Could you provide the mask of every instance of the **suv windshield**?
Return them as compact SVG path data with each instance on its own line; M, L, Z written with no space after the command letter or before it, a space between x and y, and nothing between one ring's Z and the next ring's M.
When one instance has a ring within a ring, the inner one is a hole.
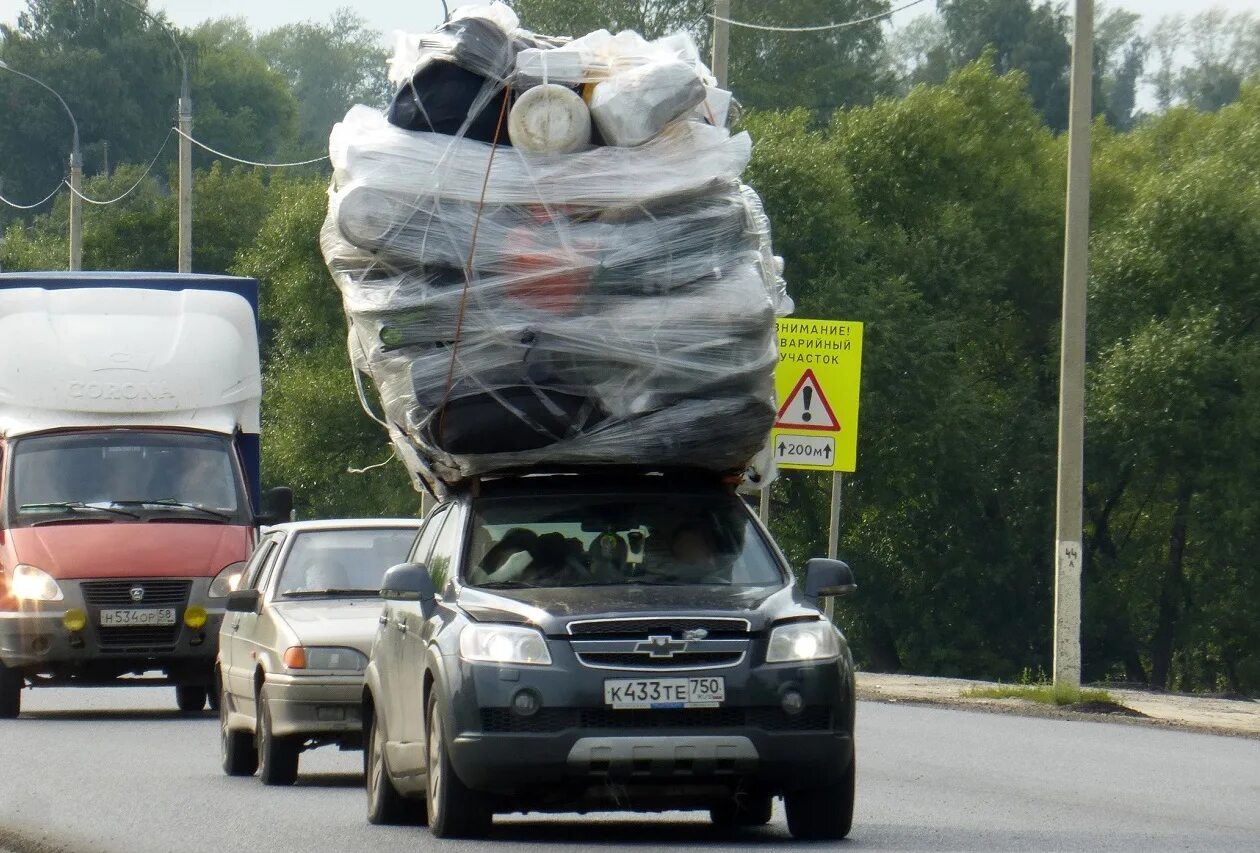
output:
M781 570L739 498L729 494L540 496L487 498L476 501L465 583L489 588L586 586L591 585L713 585L776 586L785 582Z
M133 521L175 517L185 520L246 523L243 492L229 437L191 433L132 430L111 430L102 432L32 436L15 441L12 454L10 507L19 524L39 524L71 518L98 521Z
M279 595L287 598L353 596L377 596L385 570L404 561L417 533L415 527L401 528L373 528L305 531L298 534L285 561L282 575L276 588Z

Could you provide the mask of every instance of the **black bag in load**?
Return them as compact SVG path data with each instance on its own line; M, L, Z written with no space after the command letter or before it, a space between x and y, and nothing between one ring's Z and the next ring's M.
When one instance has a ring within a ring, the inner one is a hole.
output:
M498 135L500 145L508 146L507 113L504 102L508 97L507 89L502 87L495 91L487 90L488 81L483 77L442 58L432 58L417 69L410 81L402 86L396 94L388 113L389 123L407 130L431 132L454 136L468 123L464 137L487 143L493 142L501 114L504 124ZM481 109L472 114L479 99L485 101ZM490 99L481 96L485 89Z
M591 398L529 386L513 386L452 399L433 412L425 430L434 446L452 454L516 453L544 448L598 425L604 418Z

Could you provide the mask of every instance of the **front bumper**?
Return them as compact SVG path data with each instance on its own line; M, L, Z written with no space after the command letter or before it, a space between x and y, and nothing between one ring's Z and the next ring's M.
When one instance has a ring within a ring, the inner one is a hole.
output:
M292 676L272 674L266 678L266 693L274 734L278 736L323 735L354 735L362 732L362 701L363 679L361 674L348 675Z
M459 777L471 788L500 795L534 809L589 803L612 788L650 805L658 795L662 802L704 804L743 790L778 795L797 789L839 782L853 755L854 692L849 658L820 664L740 665L721 669L659 673L648 670L606 670L584 667L554 641L552 667L505 667L489 664L467 664L449 656L443 661L459 673L458 687L447 686L451 761ZM604 705L605 679L689 676L723 676L727 700L717 709L616 710ZM513 699L524 690L540 699L540 708L531 716L513 712ZM783 709L787 693L799 693L804 707L794 715Z
M176 682L208 682L217 651L219 630L223 618L222 599L211 602L207 594L211 578L192 578L187 600L166 606L175 610L175 625L162 629L110 629L101 625L100 611L111 608L87 603L81 581L59 580L65 600L56 602L24 603L18 611L0 611L0 663L31 676L42 676L58 683L106 683L121 675L161 671ZM193 605L203 608L208 615L205 624L194 629L184 622L186 614ZM87 615L84 629L71 632L63 622L67 613L76 610Z

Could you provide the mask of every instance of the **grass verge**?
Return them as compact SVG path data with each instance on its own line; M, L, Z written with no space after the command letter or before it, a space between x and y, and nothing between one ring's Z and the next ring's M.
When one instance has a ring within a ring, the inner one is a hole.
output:
M962 691L961 696L965 698L988 698L995 699L1014 698L1046 704L1062 706L1086 703L1098 703L1115 704L1109 693L1105 690L1091 689L1082 690L1056 686L1052 684L1014 685L999 685L972 688Z

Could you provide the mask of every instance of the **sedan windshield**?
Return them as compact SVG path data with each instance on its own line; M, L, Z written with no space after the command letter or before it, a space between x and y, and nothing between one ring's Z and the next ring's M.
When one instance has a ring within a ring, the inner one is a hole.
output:
M287 598L353 596L377 596L384 573L387 569L404 561L416 535L416 528L381 528L318 530L298 533L285 560L277 591L280 596Z
M685 495L584 496L487 498L477 502L466 582L488 588L511 588L616 585L719 585L766 586L783 584L783 574L742 502L732 494Z
M229 437L205 434L135 430L110 430L97 432L33 436L17 440L13 449L10 504L20 524L38 524L67 519L101 521L132 521L172 518L205 522L244 522L246 504Z

